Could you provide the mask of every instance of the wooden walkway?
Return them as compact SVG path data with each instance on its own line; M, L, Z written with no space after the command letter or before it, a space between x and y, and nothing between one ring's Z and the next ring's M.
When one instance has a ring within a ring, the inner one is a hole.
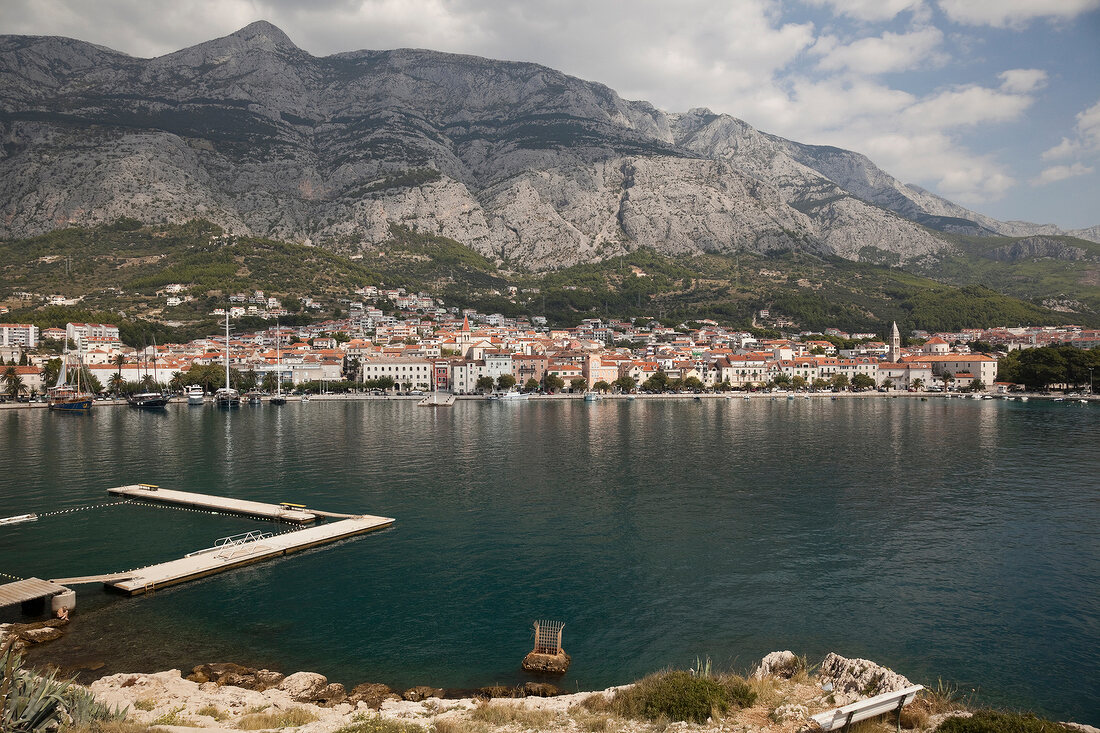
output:
M22 580L0 585L0 607L4 607L28 602L55 595L70 590L56 582L34 578L28 578Z
M281 505L166 489L146 484L136 484L109 489L107 493L123 496L148 502L164 503L260 518L300 524L307 524L317 520L317 514L301 509L290 508Z
M234 568L289 554L315 546L329 543L389 526L396 520L390 518L365 515L277 535L250 533L248 537L194 553L183 558L138 569L129 573L130 577L105 581L107 586L130 595L136 595L215 574ZM78 583L82 579L71 579Z

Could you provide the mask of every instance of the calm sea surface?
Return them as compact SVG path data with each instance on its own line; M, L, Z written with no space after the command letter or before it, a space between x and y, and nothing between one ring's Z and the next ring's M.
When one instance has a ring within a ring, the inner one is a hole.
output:
M708 655L720 666L744 669L769 650L790 649L817 661L829 651L876 660L921 683L950 680L982 701L1098 724L1100 713L1100 405L931 399L567 402L508 404L460 402L450 409L425 409L405 401L327 402L221 410L180 405L161 413L102 407L87 417L25 410L0 411L0 516L106 503L108 487L145 481L172 488L391 516L398 522L386 530L130 600L84 585L68 636L39 652L73 667L105 663L98 673L184 668L212 660L323 673L336 681L469 687L518 681L535 617L565 620L564 645L575 661L561 686L591 690ZM37 523L0 528L0 571L22 576L55 577L125 570L209 546L215 538L272 524L173 509L123 505L45 517Z

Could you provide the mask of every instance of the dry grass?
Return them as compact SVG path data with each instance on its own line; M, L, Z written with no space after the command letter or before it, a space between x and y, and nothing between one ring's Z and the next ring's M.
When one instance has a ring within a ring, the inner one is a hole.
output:
M939 714L959 710L972 710L973 702L976 691L972 690L964 695L960 690L957 684L945 683L942 679L938 679L936 684L927 686L918 696L917 700L910 706L920 703L926 707L930 715Z
M224 720L228 717L227 714L215 706L209 704L199 708L195 713L200 716L204 716L212 718L216 721L220 722Z
M148 725L132 721L115 721L96 721L91 724L65 727L61 728L62 733L149 733L153 730Z
M901 716L901 727L905 729L915 729L922 730L928 727L931 714L930 710L919 698L909 705L903 708Z
M335 733L426 733L425 728L419 724L408 721L396 720L374 715L364 719L352 725L340 729ZM451 729L450 733L463 733L463 729Z
M181 705L174 708L170 711L158 717L149 724L152 726L179 726L194 727L195 723L189 717L181 714L185 707Z
M431 731L434 733L489 733L490 727L483 723L471 721L459 718L445 718L434 720Z
M133 705L135 709L148 712L154 710L158 702L152 698L144 698L139 700L135 701Z
M773 709L784 703L785 697L783 690L783 683L779 680L773 677L767 677L762 679L758 679L750 677L745 682L753 692L756 693L756 704Z
M610 698L600 693L595 693L589 695L578 703L570 707L569 711L572 715L577 709L593 713L609 713L612 709L612 702Z
M269 713L256 713L242 717L238 722L236 727L242 730L254 730L277 729L301 726L315 721L319 718L313 713L303 708L292 708L285 710L279 710Z
M525 728L544 729L552 722L555 716L551 712L543 710L529 710L520 705L509 703L503 703L493 704L489 702L480 704L471 711L470 716L471 720L486 723L497 726L515 724Z

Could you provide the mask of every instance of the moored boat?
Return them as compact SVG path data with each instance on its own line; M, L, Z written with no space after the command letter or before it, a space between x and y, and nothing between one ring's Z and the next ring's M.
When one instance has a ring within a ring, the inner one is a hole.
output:
M130 405L136 407L144 409L154 409L163 408L169 403L170 395L164 392L147 391L149 392L136 393L131 395L127 398Z
M155 409L164 408L168 403L170 399L170 394L162 389L158 391L150 390L130 395L126 398L131 406L143 409ZM156 374L156 365L157 359L155 337L153 340L153 365L152 384L159 385ZM149 375L147 371L144 379L148 380ZM148 365L148 356L146 356L146 368Z
M190 385L185 389L185 393L188 405L203 405L205 401L205 395L203 389L200 385Z
M227 311L226 318L225 336L226 340L225 344L226 348L225 355L225 373L226 379L225 386L216 390L214 397L215 405L221 407L239 407L241 402L240 392L230 386L229 347L229 315Z
M84 386L88 381L84 376L85 368L78 353L75 365L70 365L69 356L67 353L62 359L57 381L54 386L47 389L47 400L49 409L64 412L89 412L93 403L93 396ZM68 371L73 369L75 379L73 383L68 383Z

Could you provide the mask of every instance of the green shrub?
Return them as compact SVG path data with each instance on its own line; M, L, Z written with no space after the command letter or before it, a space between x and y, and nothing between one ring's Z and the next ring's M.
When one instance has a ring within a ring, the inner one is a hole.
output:
M694 676L684 671L668 671L644 678L632 687L618 692L613 701L613 709L622 717L643 718L653 720L664 718L676 721L703 723L710 717L723 714L729 710L732 699L730 690L716 680Z
M936 730L943 733L1065 733L1071 730L1065 726L1039 718L1031 714L1005 713L988 710L982 710L974 713L973 717L952 717L947 719Z
M69 682L57 680L52 673L40 676L22 668L22 658L12 649L14 638L5 644L0 659L0 691L3 695L0 699L0 729L5 733L37 733L54 728L61 722L65 701L65 695L69 688Z

